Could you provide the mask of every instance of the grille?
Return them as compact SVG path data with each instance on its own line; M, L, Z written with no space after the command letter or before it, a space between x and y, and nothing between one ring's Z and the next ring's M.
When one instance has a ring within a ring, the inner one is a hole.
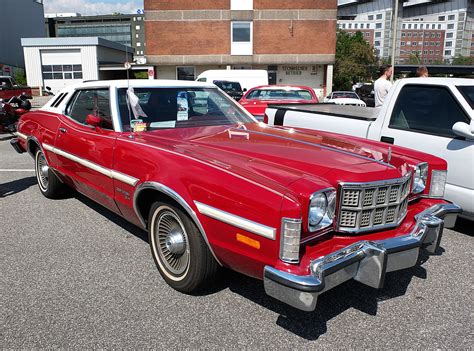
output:
M398 225L406 216L411 180L411 173L402 178L370 183L344 183L341 187L340 201L338 205L338 226L341 231L360 232L375 230L382 227Z

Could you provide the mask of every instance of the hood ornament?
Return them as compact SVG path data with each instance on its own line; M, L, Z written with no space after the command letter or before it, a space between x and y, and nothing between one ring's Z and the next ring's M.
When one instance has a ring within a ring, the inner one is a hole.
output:
M392 157L392 148L390 147L388 148L387 159L387 163L390 164Z

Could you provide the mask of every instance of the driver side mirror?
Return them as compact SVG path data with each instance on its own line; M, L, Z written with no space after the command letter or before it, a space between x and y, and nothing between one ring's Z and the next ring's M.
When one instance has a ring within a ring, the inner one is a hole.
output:
M243 90L243 92L247 92L247 88L243 88L242 92Z
M89 114L86 118L86 124L95 127L101 127L102 123L102 118L99 116L97 116Z
M457 122L453 125L452 129L455 134L459 136L464 137L467 139L474 140L474 120L470 125L464 122Z

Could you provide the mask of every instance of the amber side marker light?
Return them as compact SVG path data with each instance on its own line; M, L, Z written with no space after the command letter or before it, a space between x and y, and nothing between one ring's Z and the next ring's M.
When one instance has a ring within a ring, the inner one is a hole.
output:
M243 243L256 249L260 249L260 242L251 238L238 233L236 235L236 240Z

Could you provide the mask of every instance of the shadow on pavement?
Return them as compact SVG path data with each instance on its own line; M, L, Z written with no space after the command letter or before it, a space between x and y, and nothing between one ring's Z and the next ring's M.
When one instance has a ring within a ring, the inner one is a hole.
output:
M351 280L319 296L316 310L312 312L301 311L284 304L266 295L262 282L233 272L226 278L230 290L274 312L279 314L276 323L280 327L297 335L307 340L316 340L327 331L327 322L347 310L353 308L372 316L376 316L379 302L405 295L412 278L426 279L427 275L426 270L419 265L424 263L429 255L421 253L417 266L402 271L389 273L386 277L384 288L379 290L368 287L355 281Z
M30 177L23 178L9 182L1 184L0 185L0 198L10 196L21 192L36 184L37 182L35 175Z
M470 221L464 218L460 218L458 217L456 224L453 230L470 236L474 236L474 221Z

